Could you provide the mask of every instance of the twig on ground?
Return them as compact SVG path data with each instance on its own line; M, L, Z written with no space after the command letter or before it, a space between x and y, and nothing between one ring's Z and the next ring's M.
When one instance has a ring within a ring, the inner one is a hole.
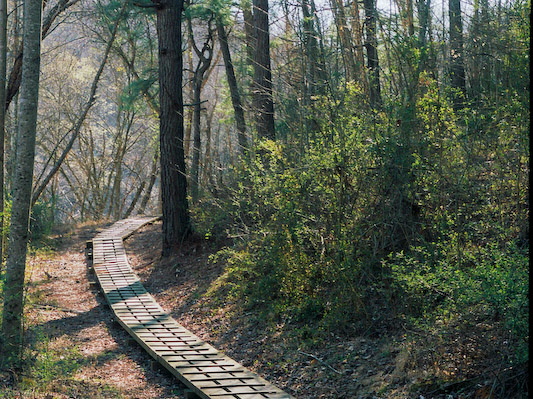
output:
M34 304L33 306L40 309L47 310L55 310L64 312L68 313L81 314L87 313L86 312L70 309L48 304L44 305L45 304Z
M316 360L324 365L336 373L342 375L343 373L337 370L330 365L328 364L324 361L316 356L312 354L306 353L298 350L298 352L306 356L308 356Z

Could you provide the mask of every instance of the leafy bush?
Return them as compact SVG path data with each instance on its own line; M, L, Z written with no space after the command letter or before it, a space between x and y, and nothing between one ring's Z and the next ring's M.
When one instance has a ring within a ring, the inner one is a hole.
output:
M34 363L31 366L31 376L39 386L44 387L56 380L66 378L75 373L80 367L79 363L80 355L79 351L75 348L53 348L50 343L49 339L45 337L39 337L35 351Z
M32 208L30 223L31 236L33 240L38 240L43 238L50 234L52 230L54 221L54 212L53 203L47 202L38 201Z
M385 104L385 113L352 106L359 103L361 92L356 86L349 86L337 99L319 98L314 106L323 110L322 119L315 119L318 130L301 141L260 141L250 153L250 159L236 167L223 200L217 203L216 223L238 239L236 247L222 252L228 264L227 271L212 291L249 307L256 307L269 319L315 326L312 333L354 331L358 326L366 331L379 327L375 320L384 319L393 323L405 317L419 323L471 310L488 312L493 320L501 320L517 343L516 359L527 358L527 289L528 149L527 126L518 122L529 119L518 100L513 98L494 107L488 115L466 107L456 111L453 106L453 94L442 90L433 79L422 74L416 98L408 107L391 101Z
M495 245L473 248L458 258L453 250L454 242L443 242L414 247L408 251L394 254L382 262L385 267L390 269L393 285L397 291L395 306L400 307L411 322L431 325L438 319L452 319L461 314L472 312L483 314L493 322L502 323L502 327L508 330L516 348L514 361L519 363L527 360L528 354L529 329L528 322L529 314L528 291L529 269L527 252L512 245L502 248Z

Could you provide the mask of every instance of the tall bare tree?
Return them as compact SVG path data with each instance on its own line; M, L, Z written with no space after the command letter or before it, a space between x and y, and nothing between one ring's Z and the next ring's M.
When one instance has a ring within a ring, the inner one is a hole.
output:
M21 84L21 76L23 57L23 52L21 47L15 46L16 50L12 68L11 69L7 83L7 87L5 105L6 110L18 91ZM59 16L66 10L79 2L81 0L59 0L47 13L42 22L42 38L45 38L52 30L52 26Z
M234 68L228 43L228 36L224 25L220 17L217 16L216 21L217 33L222 54L231 98L234 111L236 126L238 134L239 151L243 154L248 146L248 142L246 134L246 125L244 111Z
M200 49L195 42L192 25L192 21L188 19L188 26L189 34L191 38L190 42L196 56L197 62L194 68L192 84L193 90L193 101L192 106L194 111L192 128L193 132L193 150L191 168L191 196L194 202L198 198L199 186L201 142L201 117L202 105L201 96L202 88L205 82L205 75L211 65L213 58L213 53L214 29L212 26L213 21L211 16L207 22L207 29L205 41Z
M351 38L351 33L349 29L344 5L342 0L331 0L331 5L336 26L337 34L339 38L346 77L346 81L353 81L357 79L356 74L356 69L354 49Z
M2 343L3 357L9 363L14 364L20 360L23 338L23 328L22 323L24 288L27 248L29 237L29 219L31 207L31 196L35 150L40 64L42 0L26 0L24 5L23 62L20 95L20 113L18 127L18 136L15 172L13 180L13 202L6 269L6 277L4 289L4 304L2 326L2 335L5 339Z
M92 83L87 101L77 118L74 124L64 137L70 136L69 140L60 155L55 161L49 171L44 175L45 169L43 169L43 176L39 176L38 183L35 188L32 195L32 205L35 204L49 183L59 170L69 153L72 149L78 137L89 112L94 105L99 82L105 67L111 50L116 37L119 25L124 16L127 4L127 2L125 2L118 14L111 29L110 36L99 67L96 73Z

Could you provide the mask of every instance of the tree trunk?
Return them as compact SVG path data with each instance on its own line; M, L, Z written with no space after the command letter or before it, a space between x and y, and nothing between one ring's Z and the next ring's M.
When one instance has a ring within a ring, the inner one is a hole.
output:
M132 213L143 191L146 184L147 183L143 180L137 189L133 198L129 206L123 216L123 218L128 218Z
M254 68L254 77L253 100L257 132L259 137L268 139L275 140L274 107L272 89L272 81L270 51L269 24L269 7L268 0L253 0L253 8L255 43L254 60L253 64Z
M7 110L11 102L17 93L21 84L21 75L23 56L22 48L18 48L10 74L7 85L6 93L5 108ZM53 23L62 12L80 1L81 0L60 0L54 7L49 10L42 24L42 38L45 38L49 33ZM15 46L16 50L17 46Z
M414 35L415 29L414 30L413 9L413 0L396 0L395 2L400 12L401 19L404 31L409 37Z
M161 183L162 212L163 232L162 256L167 257L177 252L182 242L190 234L191 230L187 196L187 186L183 139L184 132L182 83L183 63L181 44L182 40L181 26L183 5L183 0L161 0L157 4L157 30L159 47L160 119Z
M214 112L215 112L217 100L215 96L215 103L211 110L206 118L206 127L205 131L206 143L205 148L206 146L204 161L202 177L202 181L209 185L210 190L214 186L212 179L213 172L211 167L212 161L211 151L212 147L212 123Z
M367 63L369 82L370 103L374 107L380 107L382 102L381 95L379 61L377 49L376 22L376 15L375 0L364 0L365 17L366 37L365 45L367 53Z
M186 109L184 116L184 149L185 157L190 163L191 155L192 129L193 123L194 111L193 107L189 105ZM188 47L186 53L185 51L187 64L186 69L186 81L193 81L193 76L194 72L192 43L193 39L192 35L188 35L187 39L188 41ZM188 85L187 99L192 105L193 101L194 93L193 85Z
M253 64L255 47L256 40L255 36L254 21L253 12L250 7L248 2L242 2L243 10L243 15L245 35L245 40L247 60L249 63Z
M451 68L450 72L451 76L451 86L461 92L456 97L454 101L456 107L460 107L463 102L462 96L466 93L466 88L465 69L463 55L463 31L460 0L449 0L450 41L450 62Z
M213 41L213 31L211 27L211 19L208 23L206 39L201 50L196 46L193 35L192 22L188 20L189 34L191 38L191 43L195 53L198 58L197 64L194 70L192 83L193 89L193 142L193 154L191 166L191 196L194 203L198 199L199 187L200 166L201 144L201 113L202 109L201 92L204 83L205 75L211 64L213 57L212 43Z
M6 276L4 288L4 303L2 329L3 343L3 358L9 363L17 363L20 359L22 347L23 326L22 325L24 286L27 246L29 238L29 220L31 204L31 196L35 150L40 65L41 21L42 5L41 0L25 0L24 5L24 53L20 99L20 117L18 127L17 161L13 181L13 202L6 269Z
M436 76L435 64L432 59L431 48L431 0L417 0L417 7L419 23L418 38L418 44L421 53L420 56L419 71L429 71L435 78Z
M331 4L333 12L335 23L341 46L341 52L342 54L346 77L346 81L353 81L359 78L356 73L355 55L350 32L348 28L347 20L343 2L342 0L332 0Z
M227 33L222 23L218 17L216 23L219 43L223 57L227 79L234 111L240 152L244 153L248 146L246 134L246 126L243 107L240 95L236 76L231 58L231 54L229 49Z
M364 91L364 92L368 94L368 85L366 73L364 66L363 41L363 30L361 24L359 4L358 1L353 1L351 9L352 15L352 37L354 49L355 63L356 69L357 79Z
M6 112L5 107L0 106L0 191L0 265L2 264L4 257L4 202L5 180L4 168L5 160L4 156L5 148L5 121ZM0 104L5 104L6 92L6 85L5 85L7 70L7 0L0 0Z
M302 0L301 6L302 10L303 45L305 57L305 63L303 63L304 78L302 99L303 103L305 130L305 142L309 143L309 137L314 137L320 129L317 116L323 111L316 108L316 96L321 96L326 93L327 83L326 71L323 53L318 43L319 34L318 29L315 25L317 22L314 17L315 11L314 0Z
M159 155L157 151L154 155L148 186L140 205L138 211L139 214L144 214L147 205L150 199L152 191L156 181L157 177L157 168L159 161Z
M303 40L307 57L307 61L309 64L309 70L308 74L309 78L309 95L311 96L324 94L326 86L326 73L324 59L323 55L319 48L318 41L319 33L315 27L314 8L313 0L302 0L302 7L304 38Z

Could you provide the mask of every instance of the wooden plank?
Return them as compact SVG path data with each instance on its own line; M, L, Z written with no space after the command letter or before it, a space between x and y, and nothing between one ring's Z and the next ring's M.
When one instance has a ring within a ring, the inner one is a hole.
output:
M195 353L177 355L179 354L165 355L161 355L159 352L155 351L162 359L170 364L182 364L187 367L193 365L201 364L214 365L221 365L218 362L228 361L228 359L223 357L218 356L217 357L218 353L206 356L214 356L212 357L201 357L204 355Z
M229 379L227 380L215 380L210 380L197 384L198 387L203 390L205 388L227 388L248 387L265 387L265 383L245 381L247 380L242 381L238 379Z
M179 371L182 375L186 376L193 375L203 375L215 373L237 373L240 369L244 372L250 372L247 370L243 369L237 365L226 365L224 366L201 366L181 367Z
M238 395L238 399L294 399L294 397L282 391L278 393L260 394L242 394Z
M229 372L215 373L203 373L196 375L192 375L188 378L193 382L197 382L199 386L203 383L209 381L223 381L230 380L228 381L239 380L237 381L255 379L256 376L243 370L241 373L234 372L228 373ZM237 374L237 376L231 374L233 373Z
M189 361L188 359L183 361L174 361L166 362L176 369L182 369L180 368L187 369L193 367L199 367L208 369L211 368L216 368L231 367L236 365L230 362L221 363L216 361L202 360ZM221 361L223 360L218 360Z
M244 386L242 387L218 388L201 388L201 391L207 394L211 397L227 396L247 394L275 394L280 392L280 390L269 388L264 387L256 389L251 386Z

